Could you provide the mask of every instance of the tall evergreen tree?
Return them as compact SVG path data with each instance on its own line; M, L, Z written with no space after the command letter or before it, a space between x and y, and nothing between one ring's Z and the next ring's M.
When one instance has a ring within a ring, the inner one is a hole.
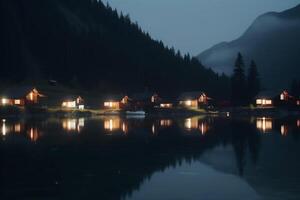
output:
M259 74L257 68L257 66L254 60L252 60L250 66L248 73L247 81L248 93L248 99L249 103L253 100L255 96L257 96L260 90L260 83Z
M247 97L246 86L246 79L244 70L245 66L242 54L240 53L238 53L237 59L236 59L234 68L234 72L232 76L231 82L232 86L231 95L231 99L234 106L241 106L246 104Z

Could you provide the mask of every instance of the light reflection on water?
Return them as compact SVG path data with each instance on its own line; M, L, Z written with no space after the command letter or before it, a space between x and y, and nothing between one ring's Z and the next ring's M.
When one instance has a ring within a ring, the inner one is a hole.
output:
M104 133L107 135L112 135L122 133L124 136L129 134L139 128L145 129L150 135L158 135L162 130L174 127L181 130L183 134L197 134L204 135L208 133L215 125L212 118L194 117L178 119L170 119L166 118L160 119L154 119L124 118L116 116L111 117L102 117L93 119L101 126L97 127L99 130L99 134ZM283 121L268 117L256 117L249 120L250 125L254 123L257 130L261 133L277 133L277 132L283 136L287 136L292 131L300 128L300 119L288 120L283 120ZM1 135L4 137L10 134L24 133L34 142L38 141L42 131L41 121L39 124L36 120L32 125L31 121L1 119ZM43 122L50 126L56 123L61 123L62 131L64 132L81 133L84 129L86 125L86 118L65 118L61 119L47 119ZM149 129L147 124L151 124ZM226 119L224 120L230 121L230 119ZM47 130L47 126L43 127Z
M23 151L19 156L6 156L6 161L3 165L8 175L4 174L6 183L11 180L11 187L8 191L18 190L17 192L34 189L26 187L42 187L45 180L50 182L45 187L47 191L52 187L51 183L58 187L63 187L62 191L66 192L71 188L71 193L78 199L76 191L83 191L80 184L83 179L88 196L90 191L97 192L97 199L140 199L146 195L152 194L153 199L159 199L159 195L164 195L172 199L180 197L189 200L194 199L194 194L205 199L232 199L242 197L256 198L261 191L277 190L282 194L300 197L300 193L296 192L284 191L269 176L275 176L279 182L291 184L286 188L291 188L295 191L300 191L300 175L298 171L300 164L297 159L300 153L300 145L296 142L300 134L299 118L276 119L269 117L257 117L237 120L230 118L207 117L163 118L142 118L110 116L104 116L95 118L51 118L42 120L28 119L4 119L0 121L2 144L17 138L24 138L29 141L30 146L37 147L34 156L28 155L25 160ZM16 164L18 158L22 164L26 160L29 166L35 170L27 171ZM38 148L44 145L49 139L53 140L48 151ZM14 184L18 182L21 176L23 182L30 181L20 187ZM288 169L281 170L282 158L286 162ZM42 165L46 170L36 174ZM69 150L69 143L74 144L74 149ZM10 155L11 149L5 153ZM271 156L265 152L273 152ZM287 151L290 147L294 151ZM240 187L238 191L234 189Z

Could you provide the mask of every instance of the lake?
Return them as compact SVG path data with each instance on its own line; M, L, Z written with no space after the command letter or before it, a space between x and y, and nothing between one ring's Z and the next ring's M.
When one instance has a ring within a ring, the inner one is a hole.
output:
M1 169L1 184L0 195L1 199L60 199L149 200L196 200L200 199L211 200L259 199L266 200L295 200L300 198L300 117L287 117L279 119L268 117L247 117L239 119L235 119L228 117L209 117L199 116L184 118L143 117L135 116L127 117L111 116L85 118L27 118L23 119L9 118L1 119L0 123Z

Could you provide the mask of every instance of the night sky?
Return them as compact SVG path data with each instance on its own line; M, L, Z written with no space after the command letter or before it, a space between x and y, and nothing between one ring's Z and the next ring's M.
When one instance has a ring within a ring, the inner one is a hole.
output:
M150 33L153 38L161 40L166 44L180 50L185 53L188 52L193 55L197 55L204 50L222 41L229 41L235 39L241 35L258 15L271 11L282 11L300 4L300 0L102 0L105 2L109 2L112 7L116 8L124 13L128 13L133 21L137 21L142 28Z

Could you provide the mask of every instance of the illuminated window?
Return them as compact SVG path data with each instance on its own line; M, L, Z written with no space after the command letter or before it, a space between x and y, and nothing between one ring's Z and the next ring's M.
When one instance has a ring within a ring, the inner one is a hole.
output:
M280 100L285 100L285 98L284 94L281 94L280 96Z
M84 105L79 105L79 110L84 110Z
M30 100L33 101L33 92L30 92L29 97L30 95Z
M188 100L184 103L188 106L191 106L192 105L192 101L190 100Z
M21 100L18 99L14 101L15 106L16 105L20 105L21 104Z
M261 105L262 104L262 100L261 99L257 99L256 102L257 105Z
M272 100L266 100L265 104L266 102L266 105L272 105Z
M76 101L67 101L62 103L62 107L71 108L76 108Z
M163 108L171 108L172 106L172 104L160 104L160 107Z
M8 99L3 98L1 102L2 102L3 106L4 105L8 104Z

